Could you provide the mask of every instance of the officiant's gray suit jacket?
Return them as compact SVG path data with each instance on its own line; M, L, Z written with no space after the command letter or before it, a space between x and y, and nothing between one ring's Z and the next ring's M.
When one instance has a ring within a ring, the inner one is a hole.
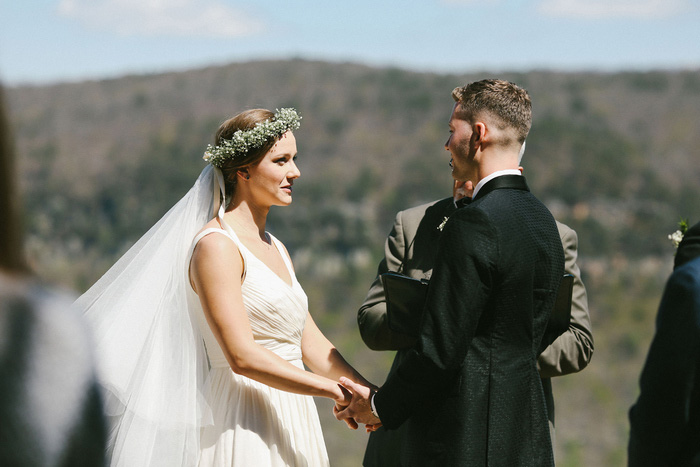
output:
M415 343L415 338L390 331L387 323L385 297L379 275L388 271L398 271L419 279L430 279L436 254L439 237L441 232L438 228L445 218L450 217L456 209L451 197L442 200L415 207L398 213L391 232L385 243L385 256L379 266L377 277L370 287L368 294L358 313L358 321L363 340L372 350L398 350L390 374L394 372L408 351ZM577 264L577 235L569 226L556 222L565 253L565 270L574 276L571 319L569 329L539 355L538 364L547 406L551 433L554 425L554 405L550 377L563 375L580 371L589 363L593 350L593 342L585 288L582 282ZM380 429L370 435L363 465L367 467L382 466L399 466L399 454L407 424L395 430Z

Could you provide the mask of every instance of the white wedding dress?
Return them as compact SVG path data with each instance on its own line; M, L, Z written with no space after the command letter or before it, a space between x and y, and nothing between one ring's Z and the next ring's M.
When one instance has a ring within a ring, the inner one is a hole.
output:
M198 309L197 319L200 331L203 337L210 366L210 373L203 395L211 410L214 425L204 425L201 432L199 465L204 467L327 466L329 463L316 407L312 397L282 391L233 372L207 322L196 294L190 287L188 298L190 309ZM278 240L269 234L272 243L282 255L292 280L291 286L251 253L240 241L230 227L225 224L226 229L206 229L195 237L190 254L200 239L209 234L223 234L236 243L244 261L244 275L242 283L242 293L255 341L303 370L301 340L308 309L308 298L296 279L290 262Z
M287 257L283 255L292 279L291 287L250 253L223 220L224 209L219 200L226 199L221 171L209 165L203 170L192 188L87 291L72 305L83 315L91 330L104 409L109 425L106 457L109 467L205 467L326 466L328 459L313 398L276 390L232 372L205 319L199 300L189 284L188 268L194 245L205 234L226 235L237 244L244 259L243 297L256 341L302 369L300 343L308 308L306 296L296 280ZM213 216L218 216L226 230L214 229L197 234Z

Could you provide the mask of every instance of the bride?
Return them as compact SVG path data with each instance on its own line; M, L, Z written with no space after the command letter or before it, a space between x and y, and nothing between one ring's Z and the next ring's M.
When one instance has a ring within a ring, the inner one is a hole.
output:
M247 110L223 123L216 134L216 144L207 148L204 158L209 162L192 189L91 288L76 303L93 326L107 415L111 419L108 455L112 466L289 466L328 466L328 459L312 395L331 398L339 408L350 402L350 394L337 382L342 375L351 375L358 382L369 385L346 361L316 326L308 311L308 300L295 275L289 255L283 244L264 229L270 207L290 205L294 181L301 175L296 165L297 151L294 133L301 119L293 109L281 109L275 113L262 109Z

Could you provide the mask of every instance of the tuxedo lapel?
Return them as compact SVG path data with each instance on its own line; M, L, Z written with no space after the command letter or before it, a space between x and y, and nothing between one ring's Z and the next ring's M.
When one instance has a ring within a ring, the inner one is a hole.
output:
M498 189L517 189L525 191L529 191L529 187L528 187L524 176L518 175L501 175L487 182L478 192L474 199L475 200L482 198L491 192Z

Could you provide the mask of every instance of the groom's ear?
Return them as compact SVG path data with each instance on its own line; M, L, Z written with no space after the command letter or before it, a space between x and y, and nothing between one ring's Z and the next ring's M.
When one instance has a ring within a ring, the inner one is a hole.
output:
M480 121L476 121L476 122L472 124L472 134L470 140L471 145L475 149L480 149L481 145L489 141L488 128L484 122Z
M487 126L484 122L478 121L473 125L473 131L475 138L475 142L484 142L488 137L488 130Z

